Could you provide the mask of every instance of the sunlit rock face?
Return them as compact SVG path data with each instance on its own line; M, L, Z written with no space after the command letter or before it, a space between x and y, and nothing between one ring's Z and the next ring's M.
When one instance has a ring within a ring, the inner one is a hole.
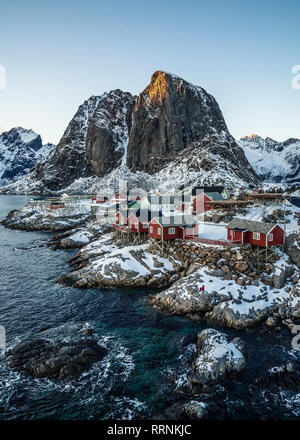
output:
M152 174L167 165L179 153L191 146L199 150L201 156L202 143L205 139L205 150L208 151L211 147L213 154L221 146L226 146L227 159L231 160L231 153L233 147L247 166L247 162L244 156L229 133L221 111L215 99L202 88L194 85L174 75L161 71L157 71L152 75L151 82L139 96L133 117L133 124L128 147L127 166L134 171L142 170Z

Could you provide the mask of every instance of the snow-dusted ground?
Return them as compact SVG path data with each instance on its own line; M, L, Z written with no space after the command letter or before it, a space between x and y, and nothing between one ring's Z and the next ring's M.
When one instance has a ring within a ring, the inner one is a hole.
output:
M285 204L281 203L276 205L274 204L267 206L268 205L252 206L245 208L245 214L242 213L237 215L237 217L242 218L246 218L250 220L261 221L265 218L272 214L276 210L280 210L284 211L284 205ZM286 230L287 234L293 231L300 229L300 227L297 223L297 214L299 214L300 210L289 202L285 202L286 216ZM282 228L284 223L281 223Z
M105 259L101 258L91 263L91 272L95 271L106 279L113 279L115 276L112 269L117 266L123 271L131 274L132 278L144 277L153 274L153 276L159 278L166 273L174 270L174 265L167 259L147 252L148 245L140 245L136 246L130 246L114 250L109 254L107 255ZM141 255L140 261L135 257L138 253Z
M61 279L64 282L70 283L76 287L89 287L93 286L106 287L110 286L117 287L150 287L167 286L171 284L170 277L174 276L176 280L180 276L176 273L182 264L171 257L167 258L156 255L148 251L149 244L125 246L122 247L116 246L113 242L111 234L105 234L97 240L82 248L78 255L88 262L83 269L71 272Z
M201 223L200 221L198 228L198 237L201 238L216 240L226 240L227 238L227 230L225 226L226 225L221 224L205 223Z
M231 280L223 280L213 273L206 267L199 267L196 271L176 282L168 289L157 294L154 298L153 304L160 306L165 309L177 314L198 313L209 313L209 316L223 325L241 328L254 325L271 312L273 307L278 307L284 303L294 310L299 310L300 304L300 298L297 291L292 296L294 286L292 281L286 281L284 287L278 289L257 280L257 284L240 285ZM279 275L283 269L298 271L297 267L291 264L287 256L281 253L281 258L274 265L275 272L271 275ZM199 289L203 286L205 287L204 293ZM240 274L240 278L246 278L246 275Z

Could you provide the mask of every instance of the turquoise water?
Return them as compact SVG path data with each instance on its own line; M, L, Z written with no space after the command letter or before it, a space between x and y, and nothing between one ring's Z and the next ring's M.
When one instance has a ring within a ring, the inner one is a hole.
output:
M172 404L178 398L173 392L173 385L167 380L168 372L176 370L179 364L179 352L178 343L182 336L203 329L203 324L161 313L147 305L148 291L103 291L95 289L85 290L74 289L55 284L55 279L68 271L67 261L76 251L53 251L43 246L50 237L48 233L17 231L6 229L0 224L0 324L6 328L8 347L28 337L47 337L54 341L62 335L67 335L73 324L87 322L94 326L100 341L109 348L109 355L76 382L67 385L47 380L33 380L11 371L2 353L0 357L0 419L103 419L114 418L125 419L146 417ZM240 381L233 381L228 390L227 399L232 402L232 418L244 418L250 414L249 405L253 408L256 401L256 408L252 417L271 417L294 418L299 412L299 396L292 394L264 396L251 388L258 370L268 368L287 358L290 347L288 336L282 341L273 336L267 337L251 332L244 335L250 348L247 368ZM10 210L20 208L26 203L27 196L0 196L0 219L4 218Z

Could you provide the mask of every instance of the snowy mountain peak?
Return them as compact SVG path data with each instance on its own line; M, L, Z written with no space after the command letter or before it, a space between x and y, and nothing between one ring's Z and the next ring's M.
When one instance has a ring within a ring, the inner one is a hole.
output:
M0 135L0 186L5 185L18 179L24 175L39 162L45 158L50 152L55 147L51 144L42 145L42 141L41 136L30 129L25 129L21 127L15 127L8 131L4 132Z
M30 146L32 148L37 151L38 149L42 147L42 143L41 136L36 133L31 129L25 129L21 127L15 127L8 131L4 132L0 135L0 138L3 144L8 147L13 144L15 145L17 144Z
M243 136L238 142L256 173L262 180L272 183L300 183L300 140L291 138L283 142L278 142L269 137L265 138L257 135Z

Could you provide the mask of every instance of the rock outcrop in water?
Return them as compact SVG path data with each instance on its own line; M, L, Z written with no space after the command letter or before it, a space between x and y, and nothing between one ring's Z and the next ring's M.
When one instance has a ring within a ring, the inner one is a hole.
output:
M227 335L216 330L212 329L207 329L198 334L196 359L194 360L192 368L192 373L189 378L189 381L192 391L198 392L208 385L213 385L221 383L238 373L242 372L246 364L246 360L243 352L245 349L242 339L236 338L230 341Z
M20 210L12 210L2 222L2 224L9 228L30 231L38 231L61 232L72 230L74 228L85 225L89 221L91 220L91 216L89 212L73 213L63 213L60 215L56 215L49 211L42 212L38 209L32 209L29 207L25 207Z
M152 296L149 303L167 312L177 315L183 315L193 319L203 319L223 326L244 329L258 325L272 316L278 317L284 321L299 319L300 296L299 289L300 281L296 268L286 255L276 256L272 262L267 264L256 256L252 249L247 247L236 249L226 249L211 247L203 247L196 244L178 244L178 249L175 244L173 248L173 256L182 262L183 266L188 268L184 276L174 283L171 287ZM201 290L203 285L205 290Z
M35 378L46 378L69 381L77 378L84 372L90 369L93 364L103 359L107 353L107 349L99 345L96 340L83 339L79 341L69 342L52 343L47 340L42 339L38 339L28 342L24 342L18 345L6 353L9 363L12 369L19 372L23 372L28 376Z

